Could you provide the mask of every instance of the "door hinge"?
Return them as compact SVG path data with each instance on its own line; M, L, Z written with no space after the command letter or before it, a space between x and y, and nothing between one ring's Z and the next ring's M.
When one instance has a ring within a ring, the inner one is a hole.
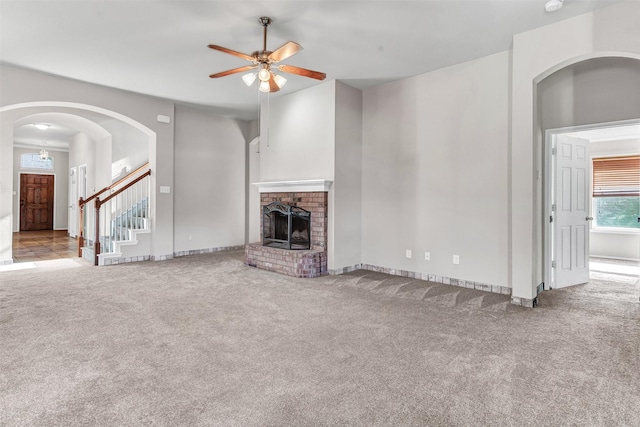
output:
M556 206L555 203L551 205L551 210L554 211L556 210Z
M556 262L554 261L551 262L551 267L554 268L556 268Z
M556 148L554 148L556 147L552 148L551 153L552 155L556 155Z

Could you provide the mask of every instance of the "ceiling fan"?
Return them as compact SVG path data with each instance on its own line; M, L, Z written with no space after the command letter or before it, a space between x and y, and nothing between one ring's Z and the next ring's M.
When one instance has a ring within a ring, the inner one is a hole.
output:
M272 23L272 19L268 17L261 17L259 21L263 27L263 49L256 51L249 55L220 46L212 44L208 45L209 48L233 55L245 59L253 64L209 75L210 78L218 78L237 73L258 69L257 73L253 72L246 74L242 77L244 82L249 86L253 84L257 77L260 81L259 90L263 92L278 92L286 82L286 79L280 75L274 74L273 70L275 69L282 72L294 74L319 80L323 80L327 77L325 73L294 66L281 64L277 65L279 62L290 57L303 49L301 45L292 41L286 43L274 51L267 50L267 28Z

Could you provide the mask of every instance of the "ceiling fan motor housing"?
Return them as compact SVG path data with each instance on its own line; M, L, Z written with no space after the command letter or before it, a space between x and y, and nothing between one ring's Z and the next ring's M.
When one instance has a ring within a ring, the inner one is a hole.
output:
M259 51L255 51L250 55L259 63L270 63L272 62L268 57L272 52L273 51L265 50L261 50Z

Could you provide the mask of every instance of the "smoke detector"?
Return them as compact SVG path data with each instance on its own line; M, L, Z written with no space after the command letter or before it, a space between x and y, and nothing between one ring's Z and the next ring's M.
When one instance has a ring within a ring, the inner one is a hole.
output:
M545 4L545 8L546 12L554 12L562 8L563 4L563 0L550 0Z

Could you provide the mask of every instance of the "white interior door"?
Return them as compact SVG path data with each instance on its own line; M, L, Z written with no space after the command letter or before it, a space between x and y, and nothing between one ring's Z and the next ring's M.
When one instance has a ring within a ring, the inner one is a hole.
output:
M76 202L81 197L86 200L87 196L87 165L81 165L78 167L77 190L77 197ZM82 226L83 228L87 222L88 210L89 210L87 205L85 205L85 214L83 218L84 222ZM85 232L84 237L86 240L87 236ZM80 230L77 230L78 234L80 234ZM79 208L78 210L78 216L79 214ZM79 220L76 221L79 223Z
M86 183L87 179L87 166L85 165L81 165L78 169L78 178L77 182L78 186L78 193L77 195L79 199L79 197L86 198L87 196L87 187Z
M76 167L70 167L69 192L69 201L68 224L68 234L72 237L77 237L78 231L77 232L78 222L78 208L77 206L78 200L77 169Z
M557 135L555 157L555 183L554 272L554 287L559 288L589 282L589 233L590 209L589 196L591 176L590 171L589 141L563 135Z

